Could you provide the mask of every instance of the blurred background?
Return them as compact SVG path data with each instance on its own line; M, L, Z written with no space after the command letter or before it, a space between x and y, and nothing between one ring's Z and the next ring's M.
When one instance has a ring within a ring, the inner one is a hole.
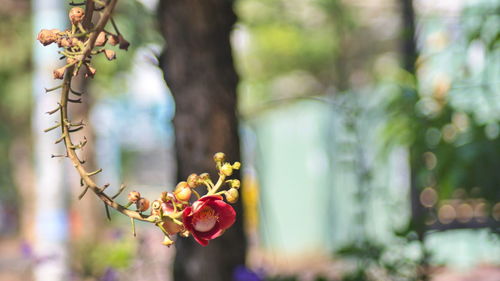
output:
M55 46L42 47L35 39L40 28L67 28L68 0L0 0L0 277L1 281L34 280L151 280L233 280L237 281L266 280L371 280L500 281L500 39L500 2L496 0L247 0L225 1L121 0L117 6L115 20L132 47L126 52L118 51L116 62L95 57L96 77L84 85L83 103L72 106L73 118L90 123L82 134L90 141L84 152L88 167L104 167L97 182L110 184L111 194L123 183L153 199L192 172L203 173L211 155L219 150L242 162L242 204L237 225L206 248L192 244L192 239L178 239L178 247L167 248L161 245L162 234L150 225L137 224L138 237L132 236L128 219L113 213L111 222L106 221L102 203L90 193L79 201L79 178L67 159L50 157L63 152L62 145L53 145L58 133L42 133L57 119L44 113L57 106L58 94L46 94L44 89L57 85L50 72L60 64Z

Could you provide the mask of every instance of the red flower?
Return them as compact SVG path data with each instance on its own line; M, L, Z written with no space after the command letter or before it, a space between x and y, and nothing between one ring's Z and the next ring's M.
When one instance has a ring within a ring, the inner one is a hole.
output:
M222 200L222 196L216 195L202 197L183 211L183 222L186 229L191 232L196 241L203 246L208 245L209 241L222 235L226 229L228 229L235 221L236 212L233 208Z

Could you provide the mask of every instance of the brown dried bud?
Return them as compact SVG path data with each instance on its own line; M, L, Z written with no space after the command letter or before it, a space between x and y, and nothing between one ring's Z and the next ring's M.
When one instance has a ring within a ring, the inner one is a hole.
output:
M105 45L107 41L107 36L106 32L102 31L101 31L97 37L95 42L95 46L99 46L100 47Z
M46 46L55 42L58 40L58 36L57 33L53 32L52 30L42 29L39 33L37 37L37 40L42 44L45 46Z
M192 174L188 176L187 180L186 180L189 187L193 188L198 186L199 184L199 178L197 174Z
M119 43L119 39L118 36L114 35L109 35L107 36L108 44L109 44L113 46L117 45Z
M70 40L66 38L59 38L57 41L59 47L67 48L72 46Z
M74 38L70 38L70 45L71 47L76 46L78 45L80 41L76 38L72 37Z
M53 71L53 78L56 79L63 79L66 68L67 67L63 67L59 68Z
M112 60L116 58L116 54L115 51L107 49L106 50L105 48L104 53L107 59L111 61Z
M89 65L87 65L87 73L85 75L86 78L89 77L93 78L96 72L96 69L92 67Z
M66 63L69 64L75 64L77 61L77 59L69 57L66 58Z
M137 191L131 191L130 193L129 191L128 197L128 201L131 202L135 203L136 202L141 198L141 194Z
M84 18L85 14L85 12L82 8L78 7L73 7L69 12L69 17L70 21L73 25L77 25L77 24L82 22Z
M137 210L140 212L143 212L149 209L150 203L148 199L141 197L136 203Z
M128 48L130 45L130 43L126 40L124 38L121 34L119 35L118 36L119 48L123 50L128 50Z

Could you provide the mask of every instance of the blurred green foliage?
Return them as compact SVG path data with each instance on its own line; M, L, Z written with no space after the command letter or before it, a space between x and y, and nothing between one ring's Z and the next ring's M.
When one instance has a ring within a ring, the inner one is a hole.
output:
M281 0L270 1L260 0L245 0L236 2L236 9L240 22L236 29L233 40L237 58L236 63L242 79L240 83L240 109L243 113L276 99L324 94L341 80L345 65L337 65L336 60L346 52L341 47L354 23L347 8L336 0L287 1Z
M72 248L72 270L83 278L87 278L92 277L97 278L103 275L106 269L111 268L117 270L129 268L137 251L137 244L132 238L126 239L122 238L115 240L103 240L97 243L93 241L85 243L81 243L75 244Z
M418 79L412 78L401 81L402 94L397 96L389 105L389 111L393 113L389 123L388 134L394 140L399 140L411 147L412 168L419 188L435 187L441 200L457 197L456 190L465 190L465 198L483 198L493 203L500 201L500 173L500 140L499 136L500 106L500 40L499 19L500 3L493 1L481 1L475 5L464 8L455 25L447 27L445 19L438 17L423 23L421 37L425 44L417 63Z
M1 200L6 202L10 200L15 200L15 190L12 175L13 169L11 165L11 157L14 157L10 148L17 138L29 138L30 124L30 110L32 102L31 93L31 48L33 45L33 39L31 30L30 11L29 1L21 0L23 1L8 1L0 6L0 37L3 41L0 45L0 146L0 155L2 155L0 162L0 192L2 192Z

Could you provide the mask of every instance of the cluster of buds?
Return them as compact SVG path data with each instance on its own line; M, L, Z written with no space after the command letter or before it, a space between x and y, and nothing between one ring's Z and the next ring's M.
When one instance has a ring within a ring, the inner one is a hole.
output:
M197 242L204 246L208 245L209 241L220 236L235 222L236 214L232 206L227 203L237 203L239 195L240 180L234 179L226 179L233 174L233 170L237 170L241 167L239 161L232 164L225 162L225 154L219 152L214 156L219 178L215 184L207 173L189 175L185 181L180 181L172 192L162 192L158 199L152 202L148 221L152 222L162 230L165 235L163 244L169 246L174 243L169 235L178 234L185 237L192 235ZM142 213L148 210L151 202L136 191L131 191L128 195L128 202L125 207L129 207L135 204L137 211ZM201 186L206 187L207 193L202 196L195 189ZM192 204L191 199L196 199Z
M118 45L120 49L127 50L130 44L119 32L114 23L116 34L103 30L94 36L95 40L91 42L91 34L96 32L91 26L88 31L84 28L83 23L85 19L85 10L79 7L73 7L69 12L68 16L71 24L71 28L63 31L56 29L42 29L38 34L37 39L42 45L46 46L55 43L64 50L58 52L62 55L61 59L66 59L66 65L53 71L53 75L54 79L63 79L65 72L70 67L74 65L73 76L77 75L78 72L83 65L86 69L85 76L93 78L97 70L90 65L90 61L91 55L97 55L102 53L108 60L112 60L116 58L116 54L114 50L101 48L94 50L95 47L104 47L107 45L114 46Z

